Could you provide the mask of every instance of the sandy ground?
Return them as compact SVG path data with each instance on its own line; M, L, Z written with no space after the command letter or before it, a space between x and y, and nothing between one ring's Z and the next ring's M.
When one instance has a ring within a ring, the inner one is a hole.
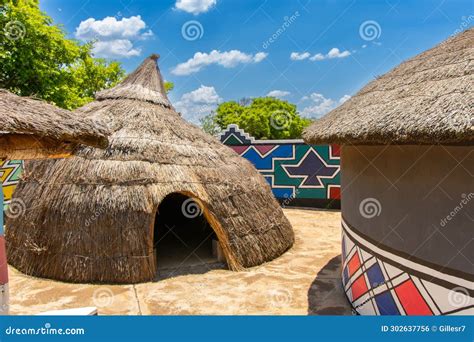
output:
M211 315L219 314L228 315L306 315L310 314L343 315L352 314L340 284L340 212L291 209L285 209L285 213L293 225L296 236L295 245L281 257L269 263L239 273L226 270L214 270L201 274L184 275L149 283L122 286L78 284L71 284L25 276L10 266L10 314L35 314L46 311L88 306L97 306L100 315L153 315L192 315L196 314Z

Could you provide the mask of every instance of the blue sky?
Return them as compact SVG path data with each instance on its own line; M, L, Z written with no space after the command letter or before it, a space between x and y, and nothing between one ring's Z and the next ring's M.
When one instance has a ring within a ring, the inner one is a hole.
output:
M393 0L372 1L336 0L319 1L313 0L165 0L155 1L135 0L103 1L81 0L46 0L41 2L41 8L66 29L70 36L82 40L97 39L96 55L121 61L127 71L131 71L139 65L144 58L153 53L161 54L160 65L164 78L175 83L175 88L170 95L171 100L187 119L194 122L214 108L219 102L271 94L297 104L300 113L308 117L319 117L341 103L375 77L388 71L403 61L431 47L452 35L474 24L474 1L454 0L411 1Z

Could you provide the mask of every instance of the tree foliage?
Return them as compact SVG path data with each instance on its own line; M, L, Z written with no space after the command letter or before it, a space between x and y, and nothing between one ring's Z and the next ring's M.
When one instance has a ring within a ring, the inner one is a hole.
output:
M174 88L175 87L174 83L169 81L165 81L164 85L166 93L167 93L171 92Z
M214 122L220 129L224 129L230 124L236 124L257 139L285 139L300 138L303 129L309 125L311 121L300 116L295 105L283 100L271 97L265 97L261 98L255 98L250 101L240 101L240 103L233 101L225 102L219 105L215 113L208 116L205 120Z
M221 130L220 126L216 123L216 114L213 110L210 114L200 119L200 124L202 129L207 133L211 135L216 136Z
M81 44L75 40L67 38L64 30L53 23L52 19L39 9L39 4L37 0L2 0L0 12L0 88L5 88L19 95L26 96L36 96L66 109L73 109L93 100L93 96L96 91L113 86L123 78L125 73L121 66L118 62L110 62L92 56L93 43Z

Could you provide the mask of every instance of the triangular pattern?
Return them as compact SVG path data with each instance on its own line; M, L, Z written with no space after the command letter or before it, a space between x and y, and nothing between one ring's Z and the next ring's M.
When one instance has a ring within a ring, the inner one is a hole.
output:
M370 252L368 247L360 248L361 243L356 241L343 229L342 240L344 245L342 249L343 256L342 275L342 281L346 295L357 313L365 315L437 315L466 314L472 311L474 314L474 298L469 294L469 290L461 286L454 287L444 286L445 282L435 283L435 277L431 275L429 281L396 266L386 259L382 260L374 254ZM351 247L355 245L355 249Z

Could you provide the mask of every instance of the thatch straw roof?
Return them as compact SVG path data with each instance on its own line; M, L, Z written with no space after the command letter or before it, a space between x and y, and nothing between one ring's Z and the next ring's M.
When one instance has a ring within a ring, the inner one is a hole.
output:
M98 147L105 147L109 144L106 135L107 131L104 126L98 123L78 117L74 117L72 113L36 99L18 96L0 88L0 159L25 159L55 156L61 156L70 152L79 144L83 144Z
M23 179L15 191L14 198L20 198L26 203L25 215L7 220L8 261L26 274L75 282L135 283L154 279L156 272L156 261L153 255L153 228L157 207L168 194L181 193L197 199L203 208L205 217L217 234L230 268L236 270L260 264L278 257L293 245L294 237L292 228L272 194L267 182L249 162L197 127L183 120L171 107L164 91L163 83L156 61L156 56L151 56L117 88L100 93L95 101L78 110L77 115L96 120L104 120L112 132L109 145L105 150L83 147L71 159L27 163Z
M474 144L474 117L473 113L474 93L474 28L471 28L427 51L403 63L386 74L371 82L348 101L311 125L304 133L304 139L310 144L332 143L349 144Z

